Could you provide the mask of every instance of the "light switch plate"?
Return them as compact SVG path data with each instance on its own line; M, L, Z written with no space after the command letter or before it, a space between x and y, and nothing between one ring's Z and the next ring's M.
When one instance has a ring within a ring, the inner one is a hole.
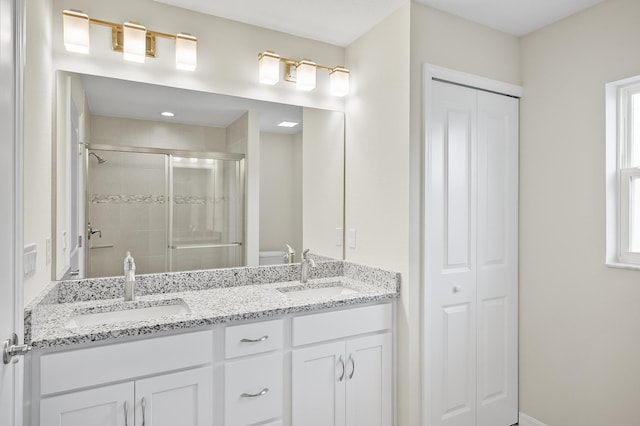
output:
M37 265L37 244L29 244L24 247L23 270L25 278L31 276L35 273Z
M348 233L348 240L349 248L354 249L356 248L356 229L354 228L349 228Z
M337 227L336 230L336 245L337 247L341 247L343 243L343 228L341 227Z

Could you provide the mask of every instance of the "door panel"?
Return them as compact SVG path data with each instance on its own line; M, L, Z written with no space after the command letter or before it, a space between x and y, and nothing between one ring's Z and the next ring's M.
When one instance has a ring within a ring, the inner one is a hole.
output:
M40 404L40 426L119 426L132 425L134 417L133 406L134 388L133 381L122 384L107 386L89 390L70 393L58 396L43 399Z
M297 349L292 352L292 424L308 426L345 426L345 381L346 375L344 354L345 348L345 342L338 342L301 349Z
M213 374L210 366L196 369L139 380L135 382L136 401L135 412L135 425L140 426L210 426L213 421Z
M430 424L434 426L467 426L475 423L475 396L476 392L475 369L476 350L475 311L476 217L475 162L476 108L476 94L473 90L438 82L433 82L430 139L426 172L427 197L425 210L426 216L425 299L428 355L427 374L429 385L427 392L430 405Z
M478 324L478 426L507 426L517 422L518 410L518 366L517 319L518 242L517 238L518 172L518 100L510 97L478 91L478 259L477 282Z
M392 397L391 393L392 385L391 372L392 368L391 357L391 334L383 334L355 339L347 342L346 351L347 356L346 369L346 426L390 426L392 422Z

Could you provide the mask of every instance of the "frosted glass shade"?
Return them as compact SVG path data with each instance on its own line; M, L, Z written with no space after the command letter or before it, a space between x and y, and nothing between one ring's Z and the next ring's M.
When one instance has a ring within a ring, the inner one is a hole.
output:
M179 33L176 37L175 47L176 59L176 68L181 70L194 71L197 65L197 38L188 34Z
M349 70L339 66L334 68L330 73L330 88L332 95L337 96L346 96L349 92L349 80L350 74Z
M279 80L280 60L280 56L273 52L267 51L259 54L259 79L260 83L271 85L275 85Z
M305 91L310 91L316 88L316 64L313 62L305 59L300 62L296 69L296 83L297 89Z
M125 60L141 63L145 63L146 53L146 28L141 25L129 22L123 24L123 56Z
M63 10L63 32L64 46L67 51L85 54L89 54L90 50L90 23L88 15L81 12L70 10Z

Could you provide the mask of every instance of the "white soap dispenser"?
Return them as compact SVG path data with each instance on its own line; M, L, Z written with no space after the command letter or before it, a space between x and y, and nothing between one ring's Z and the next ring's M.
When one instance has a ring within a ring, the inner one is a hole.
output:
M135 294L135 263L134 259L129 251L127 251L124 261L124 301L130 301L134 300Z

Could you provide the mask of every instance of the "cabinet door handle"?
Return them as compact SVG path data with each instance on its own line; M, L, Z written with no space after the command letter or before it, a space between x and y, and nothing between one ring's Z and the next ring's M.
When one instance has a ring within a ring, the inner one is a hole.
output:
M145 426L146 420L146 401L144 397L143 397L141 401L142 415L142 425L140 426Z
M125 401L124 404L124 408L125 422L125 426L128 426L128 401Z
M266 341L269 337L268 335L265 335L257 339L250 339L244 338L240 340L240 342L245 343L254 343Z
M239 396L242 398L254 398L262 396L268 393L269 392L269 388L264 388L263 390L258 393L255 394L243 393Z
M355 363L354 359L352 355L349 356L349 361L350 361L352 366L352 370L348 377L350 379L352 379L355 372Z
M345 374L345 364L343 359L341 355L338 362L341 364L342 370L341 374L339 378L339 382L342 382L344 378Z

